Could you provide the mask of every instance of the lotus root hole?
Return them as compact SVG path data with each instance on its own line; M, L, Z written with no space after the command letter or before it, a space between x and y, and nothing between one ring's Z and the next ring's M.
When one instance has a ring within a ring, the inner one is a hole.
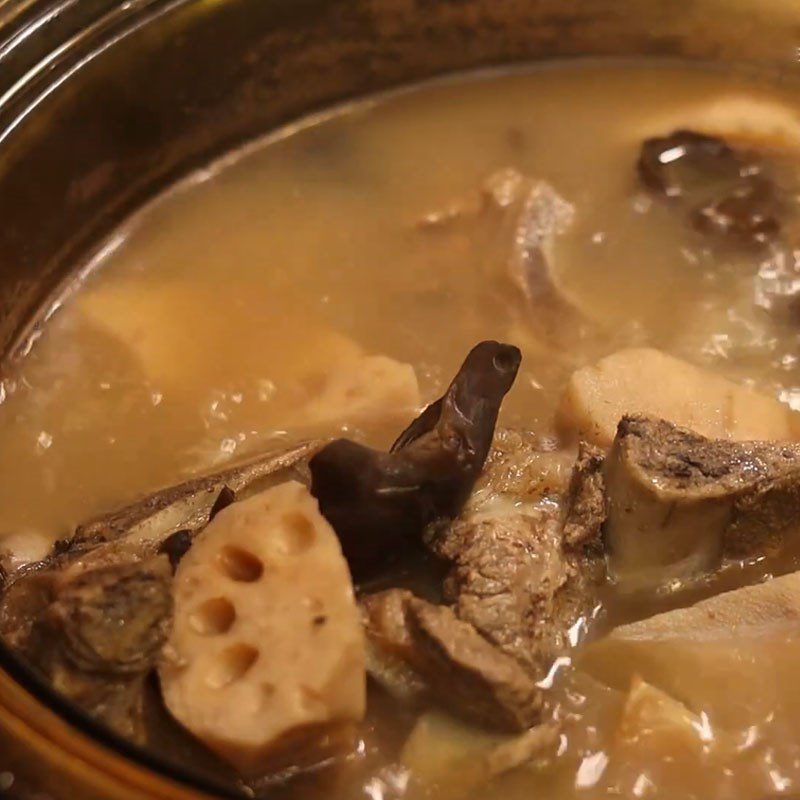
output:
M311 520L300 511L293 511L284 514L281 520L281 526L287 552L291 554L303 552L313 545L316 535L315 529Z
M252 553L240 547L228 545L221 549L219 556L219 564L225 574L234 581L241 582L254 582L260 579L264 570L262 562Z
M243 643L239 643L229 647L220 653L215 660L206 676L206 682L212 689L220 689L230 685L243 678L255 663L259 656L259 651L251 645Z
M236 611L231 601L224 597L216 597L208 600L201 604L192 614L189 621L192 628L201 635L219 635L229 632L236 619Z

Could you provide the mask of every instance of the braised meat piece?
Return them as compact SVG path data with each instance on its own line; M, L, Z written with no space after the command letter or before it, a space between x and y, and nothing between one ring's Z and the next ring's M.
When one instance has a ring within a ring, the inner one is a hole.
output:
M602 472L604 461L604 452L599 448L585 443L581 443L571 477L566 504L566 515L563 532L565 545L571 549L585 545L596 545L600 543L601 529L607 514L604 482Z
M139 563L123 563L86 570L73 568L61 572L33 575L29 580L35 583L41 604L40 614L34 618L27 617L25 624L4 629L13 619L6 608L0 622L0 632L50 680L54 688L120 733L134 739L142 739L141 715L142 691L145 678L154 667L169 633L172 612L171 567L166 556L158 556ZM23 607L16 610L22 618L31 610Z
M551 621L553 596L567 582L568 568L562 552L560 523L557 514L544 510L535 509L528 512L512 513L480 520L459 520L433 544L434 551L453 565L443 587L446 599L452 602L459 618L469 621L491 642L535 672L542 657L537 641Z
M431 531L427 541L432 551L452 565L444 586L445 597L452 605L458 617L471 623L486 639L517 660L538 680L545 678L558 654L574 644L576 624L591 616L597 604L597 588L605 576L600 530L605 517L600 451L584 446L568 480L561 453L549 452L551 462L561 469L552 470L546 493L536 494L542 483L527 483L528 493L520 494L521 486L508 475L526 476L528 464L536 463L542 475L541 442L517 439L517 448L489 460L482 482L484 493L477 504L471 504L449 528Z
M527 729L539 719L541 708L541 693L530 676L519 663L485 640L469 623L458 619L451 609L425 601L404 590L394 589L365 597L362 606L369 646L368 666L373 677L393 692L397 692L398 680L401 694L413 684L419 694L444 705L457 715L488 727L512 731Z

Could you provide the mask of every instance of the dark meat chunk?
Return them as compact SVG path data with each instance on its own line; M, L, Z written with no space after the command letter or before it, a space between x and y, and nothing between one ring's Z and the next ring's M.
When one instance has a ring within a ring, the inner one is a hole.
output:
M166 637L172 607L169 573L165 568L164 559L159 557L140 564L112 566L65 576L59 581L54 593L54 599L41 623L48 632L44 642L52 636L60 640L60 648L65 662L78 670L121 678L146 672L152 664Z
M550 183L522 173L511 166L490 172L478 185L422 217L415 228L425 232L426 259L444 262L445 272L467 252L480 263L487 283L513 288L519 302L506 309L512 338L521 337L526 344L527 356L541 361L543 365L571 361L570 352L579 341L583 348L595 345L607 350L611 334L593 312L591 306L570 290L561 278L559 245L572 226L576 215L574 206Z
M328 445L311 459L312 492L319 502L321 511L337 532L350 567L357 578L363 578L419 541L426 526L435 521L453 519L466 502L479 475L490 447L501 402L516 377L521 358L519 350L513 346L487 341L479 344L470 352L444 396L426 409L397 440L389 453L380 452L348 440L338 440Z
M576 624L591 616L597 604L597 588L605 576L600 530L605 514L599 453L585 446L568 482L565 475L552 486L557 492L539 496L520 493L520 485L508 475L525 476L531 463L542 464L536 441L517 439L519 446L513 454L491 458L481 483L486 491L479 504L471 504L449 528L430 531L427 540L432 551L452 565L443 589L459 618L471 623L489 641L520 662L539 681L547 675L557 655L576 642ZM561 458L561 454L551 453L551 458Z
M591 315L563 285L558 276L556 253L556 242L572 225L575 215L574 206L567 201L549 184L543 181L525 181L516 206L512 229L506 234L511 245L507 261L508 274L512 282L523 295L529 313L525 322L540 336L542 341L565 349L589 335L602 335L600 327Z
M418 693L444 705L457 715L488 727L511 731L524 730L538 720L541 712L541 693L531 678L518 663L485 640L470 624L458 619L451 609L426 602L404 590L394 589L364 598L362 604L370 650L369 668L373 677L392 691L397 692L397 678L401 669L406 672L400 687L401 694L413 683Z
M547 652L542 654L542 639L552 621L553 597L568 581L568 567L561 548L561 528L558 514L544 509L533 509L528 513L511 513L478 520L459 520L433 543L434 551L453 565L445 583L445 597L453 603L458 617L471 623L489 640L540 677L542 671L546 672L557 646L546 646Z
M604 471L610 508L605 533L610 553L610 563L616 578L632 587L663 586L717 569L725 556L746 559L779 551L800 525L800 444L711 440L662 420L639 416L627 416L622 419Z
M409 603L408 617L413 638L420 648L422 662L433 690L437 695L450 694L452 707L462 709L462 713L478 722L505 730L525 730L540 718L541 692L518 663L487 643L470 624L458 619L451 609L415 599Z
M407 589L391 589L364 596L360 601L366 636L367 672L373 679L396 699L408 704L420 704L430 696L430 688L425 678L414 663L415 646L407 620L407 601L415 596Z
M566 517L563 530L564 544L571 549L587 544L600 543L601 528L607 514L604 482L602 472L605 456L604 452L599 448L585 443L581 443L571 479L567 499Z
M167 557L159 556L138 564L120 564L88 570L74 569L55 574L32 576L41 594L40 614L28 625L7 631L10 640L51 682L55 688L121 734L137 739L141 738L141 702L144 680L155 665L169 632L172 612L171 569ZM10 621L6 615L1 621L3 628Z
M637 166L640 178L648 188L673 200L685 208L694 227L699 231L736 239L749 244L757 244L776 239L781 231L784 206L778 186L766 173L764 159L755 153L734 150L724 140L687 130L678 130L668 136L646 140L643 144Z

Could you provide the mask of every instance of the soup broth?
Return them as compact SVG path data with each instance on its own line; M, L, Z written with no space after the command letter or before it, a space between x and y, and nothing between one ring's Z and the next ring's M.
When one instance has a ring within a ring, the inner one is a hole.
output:
M314 436L346 436L381 448L389 445L422 405L439 398L466 353L477 341L490 339L517 344L524 356L516 383L503 404L499 426L531 430L554 449L565 438L555 414L573 372L625 347L654 348L800 408L798 268L794 246L795 166L800 163L800 101L795 87L739 73L670 64L576 63L460 77L349 105L277 132L194 174L119 229L40 320L34 332L6 362L0 399L0 540L20 562L37 559L81 522L156 490L268 448ZM727 652L698 677L691 652L698 642L664 647L662 665L646 673L664 694L631 700L629 667L587 671L569 655L549 675L550 711L562 725L554 752L485 782L440 766L481 748L480 736L432 710L404 708L373 687L356 751L283 784L258 780L252 785L300 798L547 797L759 798L796 791L800 775L800 715L792 680L800 658L796 628L784 626L712 645ZM636 169L643 140L701 126L715 114L734 129L748 114L776 120L761 131L743 130L748 149L767 141L783 195L785 245L708 236L674 203L643 183ZM516 231L501 218L507 192L522 181L544 181L570 209L546 253L553 282L544 298L522 291L512 267ZM676 599L662 594L630 597L606 586L603 612L586 624L593 640L613 626L795 568L794 556L784 553L717 576ZM437 577L428 564L391 573L381 584L414 586L431 596ZM338 375L362 371L374 355L375 377L338 390ZM686 712L699 738L690 742L676 717ZM631 735L620 728L638 712L643 730ZM400 365L412 365L420 389L416 395Z

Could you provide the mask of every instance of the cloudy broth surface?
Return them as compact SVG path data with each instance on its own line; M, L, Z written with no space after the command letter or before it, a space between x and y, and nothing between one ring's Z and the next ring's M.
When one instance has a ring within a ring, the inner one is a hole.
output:
M554 411L572 371L625 346L652 346L800 406L800 369L797 362L800 307L791 302L800 282L793 250L715 246L640 182L635 167L643 139L671 132L722 99L747 99L800 111L797 90L739 74L664 64L584 63L464 77L422 86L345 107L273 135L199 172L137 215L105 244L82 283L70 289L24 351L4 366L0 411L0 539L34 555L85 519L278 442L341 433L385 446L417 411L405 396L389 397L386 412L354 403L321 410L313 403L337 372L379 355L414 368L423 404L437 398L471 346L485 338L519 345L524 363L501 412L501 425L530 429L555 440ZM800 664L795 631L788 629L759 643L733 641L741 684L689 686L678 701L708 700L695 709L711 732L700 754L676 738L667 751L621 743L618 725L629 687L601 683L570 664L557 674L553 702L564 726L559 754L467 791L477 798L758 798L800 790L800 713L792 678ZM574 211L550 256L558 284L593 325L582 329L563 316L543 326L543 314L522 293L508 267L513 237L487 199L493 175L546 181ZM396 761L417 714L378 700L372 706L360 753L293 786L292 795L337 798L463 797L463 786L420 785ZM620 618L645 617L651 607L612 599ZM694 680L677 652L674 668ZM755 570L787 571L789 565L769 564ZM736 695L736 713L720 711Z

